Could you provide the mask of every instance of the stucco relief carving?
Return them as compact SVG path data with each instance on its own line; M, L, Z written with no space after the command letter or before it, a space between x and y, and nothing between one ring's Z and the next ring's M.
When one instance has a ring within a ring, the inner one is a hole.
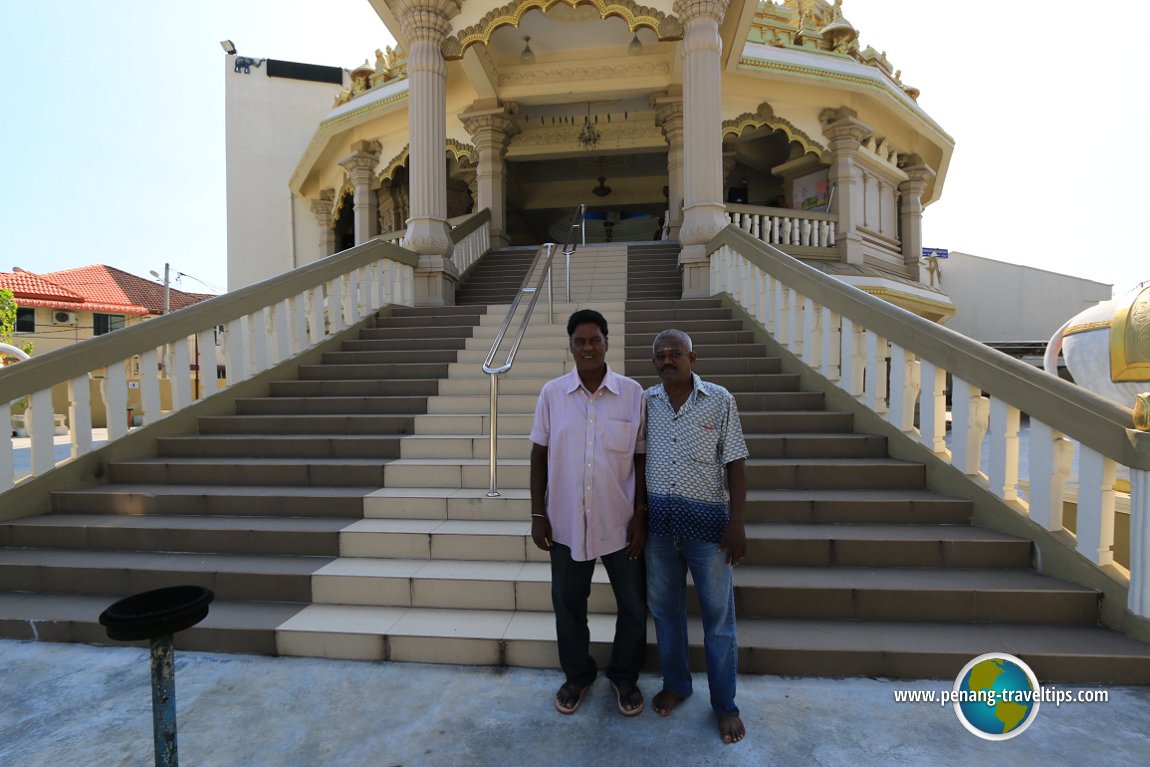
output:
M643 64L633 63L614 65L570 67L546 70L538 70L534 69L522 72L500 74L497 83L502 86L526 85L559 82L669 75L671 70L670 65L664 62L650 63Z
M743 131L749 128L769 127L776 130L781 130L789 140L798 142L806 152L821 154L825 151L825 147L784 118L776 116L772 107L767 102L763 102L754 113L745 113L729 120L724 120L722 124L722 133L724 137L741 135Z
M515 138L514 146L576 145L582 124L572 126L557 126L553 128L526 131ZM621 125L606 125L602 121L597 124L602 137L601 143L616 141L629 141L646 139L662 143L663 139L658 127L653 124Z
M478 152L474 146L459 141L453 138L446 139L446 151L454 157L457 162L465 162L474 166L478 161Z
M601 20L613 16L622 19L632 32L642 26L653 30L660 40L678 40L682 35L682 26L679 20L653 8L640 5L630 0L515 0L490 11L477 23L461 30L455 35L445 40L440 49L446 59L460 59L468 47L478 43L487 44L495 30L505 26L518 27L523 16L530 11L537 9L547 13L554 7L562 5L572 9L582 6L588 6L594 9ZM703 0L707 2L720 2L725 6L728 0ZM565 11L568 21L573 17Z

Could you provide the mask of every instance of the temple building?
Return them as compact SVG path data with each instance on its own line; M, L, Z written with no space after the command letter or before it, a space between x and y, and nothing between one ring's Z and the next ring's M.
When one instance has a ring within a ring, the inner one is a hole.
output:
M415 300L422 305L452 304L459 275L450 257L452 218L490 208L492 244L529 245L561 238L571 209L582 202L590 206L587 242L662 240L679 242L683 297L708 294L705 243L730 223L851 284L938 322L954 313L952 301L921 269L921 211L940 197L953 149L953 139L917 105L918 89L905 82L885 52L862 45L839 0L664 0L641 6L629 0L517 0L498 7L472 0L370 0L397 44L375 51L374 60L352 70L232 56L226 58L227 111L229 289L241 288L380 235L419 254Z

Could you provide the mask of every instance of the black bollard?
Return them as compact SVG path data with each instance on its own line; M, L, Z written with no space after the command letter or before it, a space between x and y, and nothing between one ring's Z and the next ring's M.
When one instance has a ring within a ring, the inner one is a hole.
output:
M173 640L173 635L200 622L207 614L215 594L209 589L198 586L176 586L148 591L125 598L109 606L99 617L99 622L105 626L109 638L118 641L137 641L146 639L150 641L155 766L160 767L178 767Z

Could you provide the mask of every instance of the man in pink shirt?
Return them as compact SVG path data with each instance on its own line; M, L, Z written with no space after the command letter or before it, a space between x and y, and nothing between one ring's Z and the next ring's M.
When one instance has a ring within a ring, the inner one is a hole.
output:
M646 626L645 567L641 555L646 535L643 423L645 413L641 385L612 371L606 363L608 325L604 317L591 309L572 313L567 325L574 370L545 384L539 396L530 437L532 444L530 477L533 540L540 549L551 552L552 602L555 610L560 664L567 678L554 697L557 710L567 715L576 712L599 670L589 651L587 605L596 558L602 560L610 580L618 610L613 646L606 673L616 693L618 710L625 716L639 715L645 706L637 682L646 654Z

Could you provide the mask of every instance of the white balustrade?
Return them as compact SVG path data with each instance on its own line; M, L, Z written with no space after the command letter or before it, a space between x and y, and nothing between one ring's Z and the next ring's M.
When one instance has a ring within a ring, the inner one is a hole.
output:
M820 213L765 207L729 204L727 215L730 222L755 238L774 245L781 245L823 248L833 248L836 242L835 236L836 222L833 214Z
M1114 485L1120 457L1133 444L1137 453L1130 465L1130 584L1126 606L1135 614L1150 619L1150 468L1146 467L1147 444L1100 400L1087 400L1068 385L905 313L802 264L778 250L743 238L759 229L770 242L808 245L823 241L823 224L833 231L834 221L795 220L759 214L739 205L728 213L742 232L729 228L719 236L712 258L712 293L727 292L783 347L939 457L1009 504L1010 512L1024 514L1048 531L1073 533L1077 551L1099 567L1115 564L1115 531L1119 492ZM1063 408L1049 405L1063 397L1084 417L1095 411L1089 436L1078 436L1055 429L1031 411L1028 416L1028 482L1024 499L1020 476L1023 412L1034 407L1073 432L1075 422L1063 416ZM1077 503L1076 521L1069 529L1063 511L1066 503ZM1071 482L1075 453L1079 456L1076 490ZM954 372L959 368L977 373L970 381ZM948 416L951 422L951 450L946 443ZM947 405L947 377L951 380L951 410ZM1104 453L1085 442L1110 445ZM1009 395L994 390L1003 380ZM1098 436L1110 428L1108 444ZM993 364L975 361L994 355ZM873 321L885 328L881 331L867 325Z
M217 328L222 322L222 347L227 366L227 385L232 386L293 357L390 304L412 305L415 255L377 242L372 242L280 276L274 283L265 283L48 354L11 365L0 371L0 390L11 408L26 402L25 413L11 420L30 436L29 447L15 446L11 438L0 439L0 494L28 476L37 477L56 466L55 431L66 430L71 445L67 461L86 455L94 446L91 383L95 379L103 402L108 440L116 440L128 434L134 413L144 425L155 423L167 413L162 408L168 401L175 412L217 392ZM462 250L477 259L485 249L486 225L474 227ZM66 402L66 416L54 413L52 385L59 385L58 401ZM102 355L113 349L119 359L105 363Z

